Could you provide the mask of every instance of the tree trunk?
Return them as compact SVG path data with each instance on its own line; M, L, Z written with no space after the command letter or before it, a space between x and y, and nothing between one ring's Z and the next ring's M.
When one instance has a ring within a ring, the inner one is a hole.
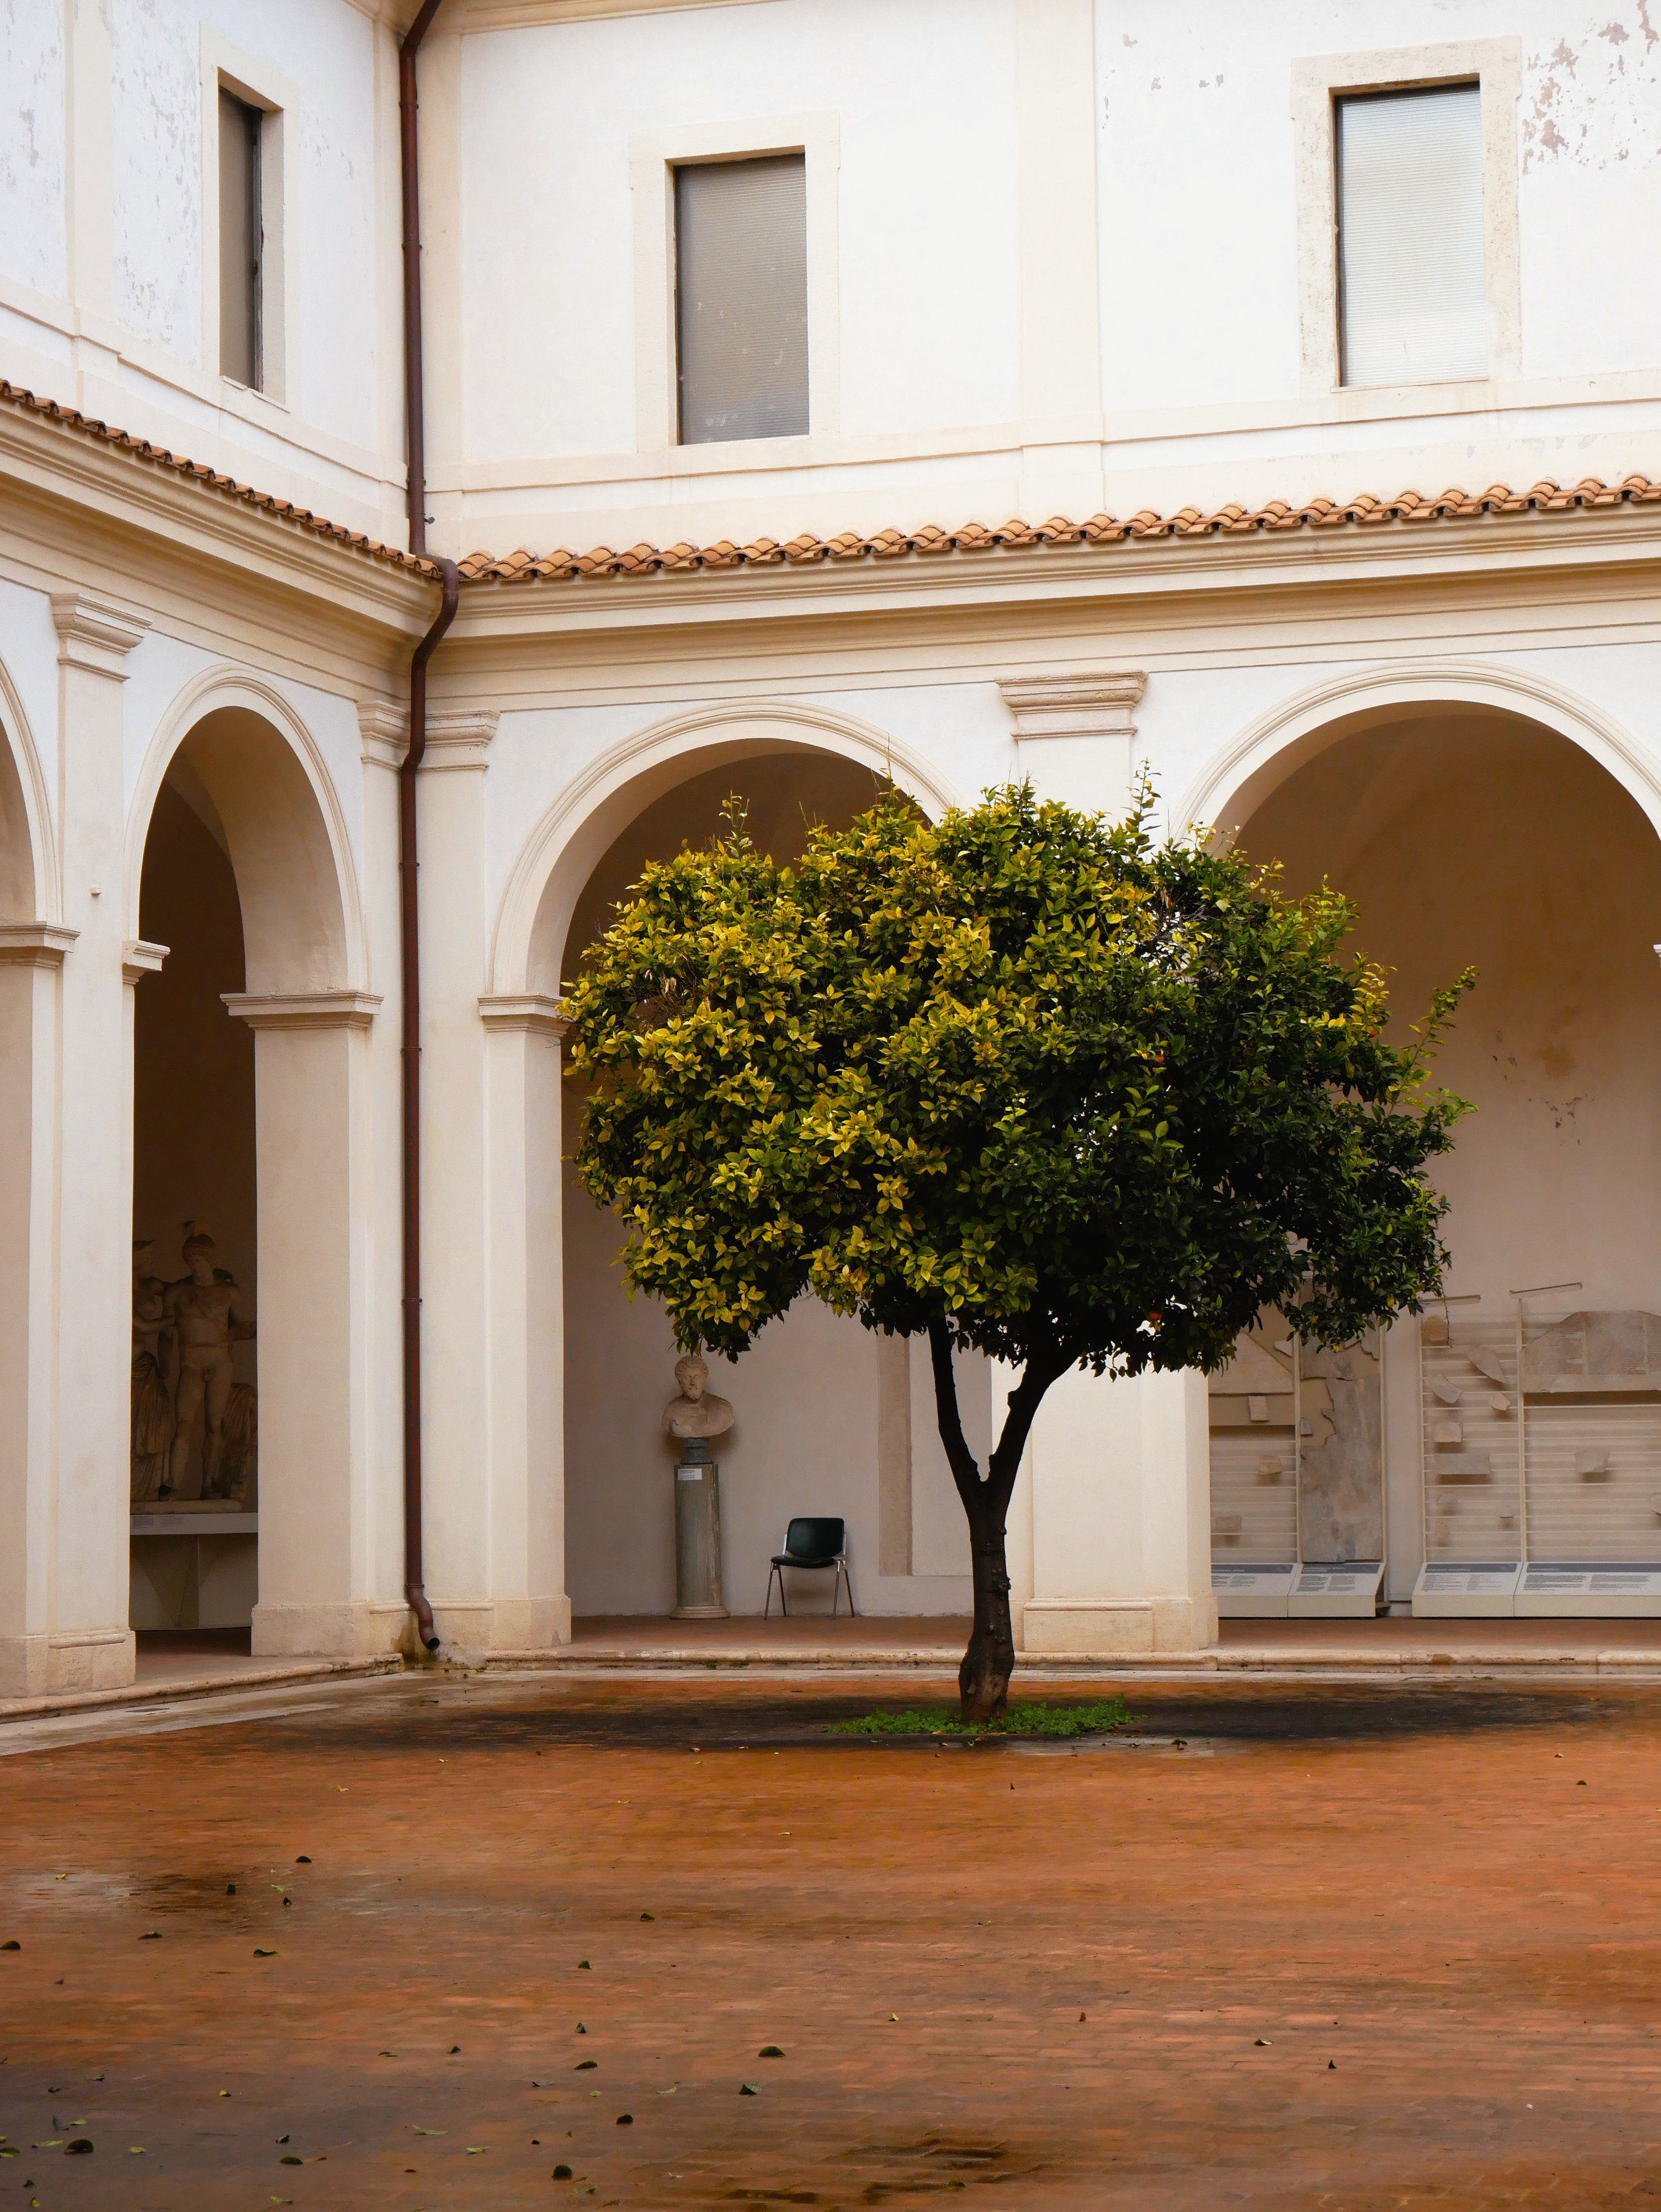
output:
M1007 1709L1009 1686L1015 1662L1009 1582L1006 1555L1006 1507L993 1510L982 1483L981 1496L969 1510L974 1623L959 1674L961 1716L965 1723L979 1723L1003 1717Z
M963 1436L956 1393L951 1329L943 1320L931 1322L929 1333L939 1431L970 1527L974 1622L959 1674L961 1719L979 1725L1005 1714L1015 1657L1006 1545L1007 1510L1034 1416L1046 1389L1072 1362L1056 1346L1030 1353L1017 1388L1009 1394L1006 1419L984 1477Z

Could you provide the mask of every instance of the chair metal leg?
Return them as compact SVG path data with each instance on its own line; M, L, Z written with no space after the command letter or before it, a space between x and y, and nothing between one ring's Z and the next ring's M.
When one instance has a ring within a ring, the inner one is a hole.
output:
M775 1566L771 1570L764 1606L764 1618L770 1618L770 1608L772 1591L774 1579L778 1579L781 1600L781 1613L787 1615L781 1571Z
M850 1618L857 1618L857 1613L852 1590L851 1576L845 1559L837 1562L841 1580L846 1588L849 1601ZM835 1608L835 1595L834 1588L834 1616Z

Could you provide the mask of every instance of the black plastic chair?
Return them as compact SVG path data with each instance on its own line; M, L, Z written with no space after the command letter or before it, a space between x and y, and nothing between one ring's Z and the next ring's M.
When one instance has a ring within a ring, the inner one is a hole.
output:
M806 1516L791 1518L785 1532L783 1551L773 1558L763 1618L769 1616L773 1580L777 1577L783 1617L789 1617L783 1575L785 1568L833 1571L833 1617L835 1617L840 1585L846 1585L851 1618L856 1615L846 1559L845 1522L841 1518Z

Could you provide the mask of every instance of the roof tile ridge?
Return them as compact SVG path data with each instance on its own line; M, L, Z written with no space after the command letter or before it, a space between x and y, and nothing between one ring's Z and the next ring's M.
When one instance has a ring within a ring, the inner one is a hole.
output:
M263 492L208 463L196 461L156 442L86 414L83 410L39 394L0 377L0 402L44 417L138 459L148 461L265 514L365 553L385 564L408 569L427 577L436 577L439 570L432 560L385 544L365 532L332 522L282 496Z

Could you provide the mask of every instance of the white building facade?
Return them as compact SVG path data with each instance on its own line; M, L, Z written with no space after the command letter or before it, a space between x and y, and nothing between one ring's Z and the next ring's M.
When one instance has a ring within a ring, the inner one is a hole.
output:
M1226 1376L1058 1385L1038 1424L1010 1536L1025 1648L1126 1653L1204 1646L1223 1608L1340 1602L1501 1611L1660 1608L1661 1242L1661 297L1646 270L1661 213L1661 37L1643 6L1529 0L442 0L419 52L427 555L408 552L398 58L412 0L5 0L0 47L0 1695L129 1680L136 1628L250 1623L256 1651L362 1653L406 1647L398 814L413 656L459 562L458 611L433 658L420 812L424 1578L442 1649L471 1655L548 1650L581 1617L669 1613L676 1602L667 1322L621 1288L618 1224L596 1212L563 1163L581 1099L560 1069L560 987L644 860L706 836L735 787L775 851L859 809L889 772L932 815L1009 779L1110 810L1148 768L1172 822L1218 824L1303 887L1327 875L1360 903L1359 945L1390 964L1403 1025L1468 962L1482 974L1440 1065L1477 1107L1448 1164L1449 1305L1299 1370L1267 1328ZM727 1606L755 1613L788 1516L843 1516L862 1612L964 1613L967 1538L932 1429L924 1360L804 1306L717 1382L739 1415L722 1457ZM970 1439L990 1433L1009 1378L967 1364Z

